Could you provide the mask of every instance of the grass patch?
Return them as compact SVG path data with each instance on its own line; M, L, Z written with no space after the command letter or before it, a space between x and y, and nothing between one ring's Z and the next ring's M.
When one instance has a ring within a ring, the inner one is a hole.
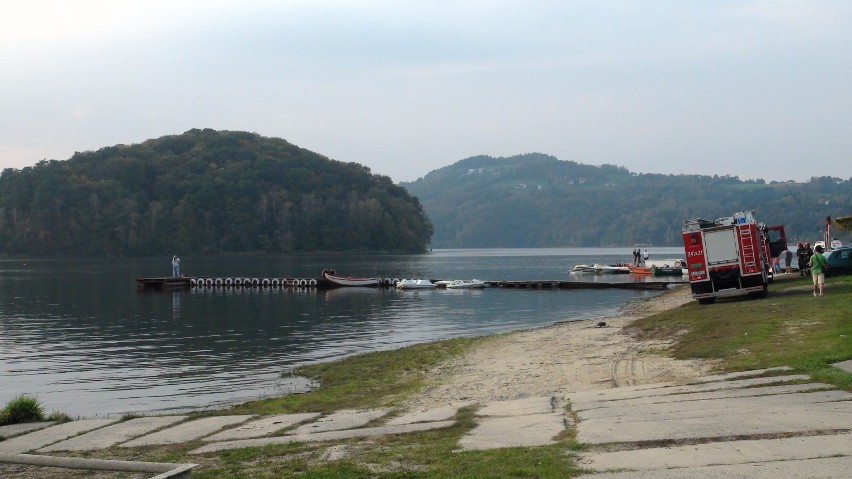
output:
M0 412L0 425L6 425L22 423L44 421L45 419L43 407L38 399L34 396L21 394L8 402Z
M852 278L830 278L825 297L813 298L810 278L795 276L781 276L771 285L768 297L760 300L738 299L720 300L710 306L692 302L680 308L651 316L633 323L632 331L640 336L676 338L670 354L679 359L710 359L719 361L721 371L738 371L785 365L810 374L815 380L827 382L847 390L852 389L852 375L831 367L832 363L852 358L852 323L849 319L849 306L852 302Z
M481 338L461 338L411 346L397 350L368 353L351 356L338 361L304 366L297 369L295 374L315 379L321 386L306 394L294 394L246 403L232 408L228 413L245 414L270 414L304 412L321 412L352 408L368 408L390 406L425 386L425 372L443 362L459 355Z

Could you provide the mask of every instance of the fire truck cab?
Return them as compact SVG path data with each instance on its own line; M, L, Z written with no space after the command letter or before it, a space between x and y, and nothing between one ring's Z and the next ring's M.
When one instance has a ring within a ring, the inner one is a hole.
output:
M694 219L684 221L682 232L690 284L693 296L702 304L714 303L716 298L748 294L753 297L765 297L768 285L773 276L771 260L787 248L783 225L768 227L754 219L754 211L744 211L715 220Z

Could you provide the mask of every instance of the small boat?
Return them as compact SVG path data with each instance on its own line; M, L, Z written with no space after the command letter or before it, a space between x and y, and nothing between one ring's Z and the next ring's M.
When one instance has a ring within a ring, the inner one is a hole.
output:
M584 264L578 264L570 271L573 273L595 273L596 271L594 267L595 266L591 266Z
M435 286L450 289L474 289L485 288L486 286L485 282L477 279L473 279L471 280L449 280L439 281L435 283Z
M680 276L683 274L683 270L680 266L672 267L655 267L657 266L651 268L652 274L655 276Z
M336 276L324 271L323 275L324 279L334 286L351 286L374 287L379 287L382 283L382 278L366 278L344 277Z
M625 274L630 272L629 267L625 266L617 265L610 265L594 264L594 268L597 273L606 274Z
M399 289L433 289L437 286L430 281L426 279L402 279L395 284L395 287Z
M629 268L629 272L633 274L648 274L648 275L652 274L652 268L644 266L632 266L630 267Z

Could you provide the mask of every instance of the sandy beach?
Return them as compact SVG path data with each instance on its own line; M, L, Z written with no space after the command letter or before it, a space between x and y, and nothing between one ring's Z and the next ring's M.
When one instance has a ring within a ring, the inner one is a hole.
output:
M675 308L692 300L689 287L678 287L654 297L633 301L626 305L619 316L558 323L547 327L495 335L476 347L463 357L427 372L431 385L408 401L407 406L413 410L465 402L484 402L516 399L534 396L561 395L569 392L668 381L686 380L706 374L713 365L706 361L681 361L659 355L667 345L664 341L639 341L623 328L635 320L657 312Z

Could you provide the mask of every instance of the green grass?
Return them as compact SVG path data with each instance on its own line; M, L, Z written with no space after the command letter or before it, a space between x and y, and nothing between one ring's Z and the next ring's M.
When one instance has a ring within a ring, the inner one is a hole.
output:
M633 323L632 327L640 336L678 338L670 353L678 359L710 359L719 361L721 371L736 371L786 365L811 374L815 380L827 382L847 390L852 386L852 376L828 365L852 358L852 321L849 316L852 303L852 277L829 278L825 296L813 298L810 279L797 276L781 276L771 285L768 298L760 300L738 299L719 300L713 305L703 305L693 302L674 310L655 315Z
M5 425L41 421L45 421L44 411L43 407L38 399L34 396L22 394L8 402L0 412L0 425Z
M425 383L425 371L461 353L481 338L460 338L432 343L416 345L396 350L362 354L348 357L338 361L305 366L297 369L294 374L314 379L321 387L304 394L296 394L250 402L233 408L229 413L242 414L275 414L285 412L325 412L340 409L382 407L391 406L423 387Z

